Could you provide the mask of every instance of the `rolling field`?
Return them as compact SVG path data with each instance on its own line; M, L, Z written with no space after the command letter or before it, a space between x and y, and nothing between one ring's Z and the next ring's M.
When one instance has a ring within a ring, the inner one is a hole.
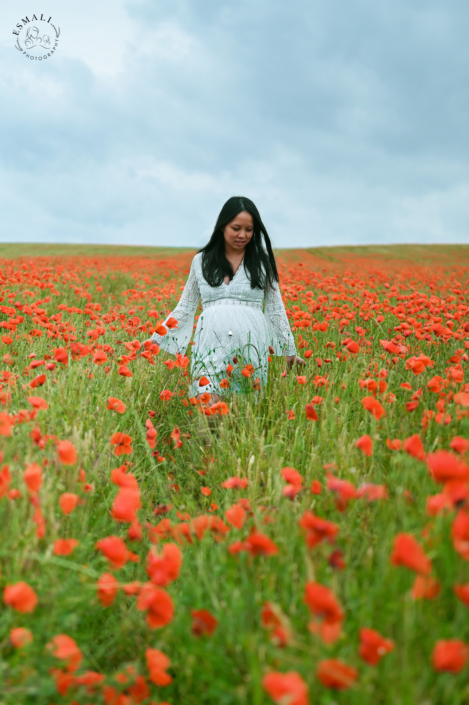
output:
M159 705L334 705L462 705L469 702L469 246L404 246L316 248L276 252L284 302L304 368L287 372L285 359L272 356L266 393L257 394L252 374L252 394L227 399L227 408L187 397L190 353L176 358L145 342L175 307L196 251L187 249L1 243L0 248L0 318L2 349L0 404L0 704Z

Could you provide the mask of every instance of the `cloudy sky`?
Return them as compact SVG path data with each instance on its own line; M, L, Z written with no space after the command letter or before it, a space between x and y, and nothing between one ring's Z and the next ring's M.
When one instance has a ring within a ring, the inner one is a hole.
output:
M469 242L469 3L465 0L138 0L30 0L1 0L0 7L0 199L1 241L74 242L202 246L210 235L222 204L232 195L246 195L256 203L276 247L401 242ZM31 61L14 47L16 22L33 13L48 15L60 30L58 51L46 61Z

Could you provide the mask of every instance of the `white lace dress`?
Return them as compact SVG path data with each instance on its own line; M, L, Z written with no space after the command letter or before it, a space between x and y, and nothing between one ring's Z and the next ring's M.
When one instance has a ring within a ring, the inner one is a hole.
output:
M273 348L275 355L296 355L296 348L285 309L277 283L265 293L259 288L252 289L243 264L239 268L229 284L223 283L217 287L210 286L202 275L202 253L198 253L193 259L189 276L177 306L166 319L163 326L171 316L179 322L177 328L169 329L165 337L154 333L151 340L171 354L185 353L192 336L195 311L202 298L203 312L199 315L194 335L191 358L191 396L207 391L222 396L234 391L246 391L252 387L252 381L258 378L262 388L267 383L269 345ZM248 363L254 367L250 378L244 377L241 373ZM228 389L219 387L221 379L227 379L230 385ZM211 383L201 387L198 382L204 375ZM231 375L227 374L227 365L233 365Z

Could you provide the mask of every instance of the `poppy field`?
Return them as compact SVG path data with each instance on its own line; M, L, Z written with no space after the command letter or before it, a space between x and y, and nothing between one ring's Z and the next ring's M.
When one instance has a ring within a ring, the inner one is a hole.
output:
M1 341L0 426L0 700L1 704L153 705L327 705L436 704L461 705L469 700L469 248L439 248L360 248L277 252L283 298L303 367L288 371L285 358L271 356L268 385L262 394L253 369L243 369L252 388L249 394L229 397L230 370L226 370L226 400L214 404L207 392L198 398L188 396L191 347L176 358L148 341L174 308L188 275L194 251L103 252L12 254L0 250L0 335Z

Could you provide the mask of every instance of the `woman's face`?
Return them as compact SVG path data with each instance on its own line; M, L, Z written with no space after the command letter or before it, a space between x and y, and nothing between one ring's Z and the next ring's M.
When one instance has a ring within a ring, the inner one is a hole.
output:
M246 211L242 211L229 223L224 228L224 234L225 244L229 250L237 252L242 252L253 236L254 231L254 227L252 215Z

